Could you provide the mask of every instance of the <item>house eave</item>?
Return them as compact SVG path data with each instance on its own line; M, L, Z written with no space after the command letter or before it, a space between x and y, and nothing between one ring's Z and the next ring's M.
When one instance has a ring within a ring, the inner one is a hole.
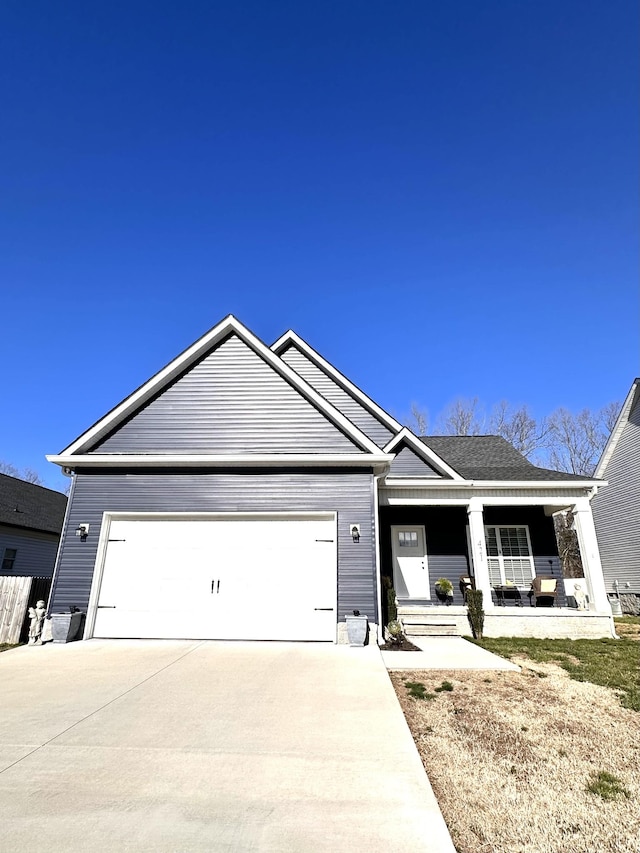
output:
M426 478L411 478L387 477L381 484L381 488L397 488L454 489L499 489L503 490L524 489L544 489L550 491L569 488L578 491L590 491L602 486L607 485L606 481L598 480L570 481L551 481L547 480L535 481L531 480L523 481L469 480L457 480Z
M378 473L385 472L394 457L389 454L244 454L227 454L223 455L201 454L151 454L147 455L121 454L60 454L46 456L48 461L72 470L91 468L230 468L321 467L357 467L372 468Z

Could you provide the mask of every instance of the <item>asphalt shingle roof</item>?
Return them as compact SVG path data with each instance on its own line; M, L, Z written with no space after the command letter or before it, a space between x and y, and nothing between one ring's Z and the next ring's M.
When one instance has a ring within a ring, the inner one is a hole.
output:
M66 495L4 474L0 474L0 524L4 524L59 534L62 528L67 501Z
M532 464L502 437L495 435L481 436L422 436L421 440L463 477L470 480L523 481L557 480L562 481L585 481L591 479L577 475L538 467Z

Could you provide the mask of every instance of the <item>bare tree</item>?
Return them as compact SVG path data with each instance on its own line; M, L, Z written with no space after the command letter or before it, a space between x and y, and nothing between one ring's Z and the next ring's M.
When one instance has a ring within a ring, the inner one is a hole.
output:
M458 398L437 417L433 434L470 436L488 433L502 436L526 457L543 466L586 476L592 476L610 433L617 419L621 406L619 402L611 402L599 410L584 409L576 414L563 407L557 409L548 417L535 419L526 404L514 406L504 399L494 406L489 417L485 416L486 407L475 397L471 399ZM411 409L411 417L408 426L419 435L428 435L428 413L413 402Z
M584 573L580 549L576 531L574 527L574 516L572 510L566 510L554 514L554 526L563 577L568 578L579 578L584 577Z
M622 404L618 401L614 401L604 406L601 410L602 424L608 435L612 432L622 408Z
M440 415L436 424L436 434L466 436L483 434L485 419L478 398L474 396L473 400L458 398Z
M620 408L620 403L611 403L596 412L586 408L575 414L562 407L553 412L549 418L549 433L550 437L549 462L552 468L585 476L592 476L594 472Z
M33 469L26 467L20 470L15 466L10 463L0 460L0 472L9 476L24 480L37 485L45 485L39 474Z
M503 400L493 408L489 422L489 432L503 437L527 458L546 447L549 429L546 418L537 421L531 414L526 404L516 407Z
M407 426L418 436L425 436L428 432L429 417L426 409L421 409L417 403L412 402L410 416Z

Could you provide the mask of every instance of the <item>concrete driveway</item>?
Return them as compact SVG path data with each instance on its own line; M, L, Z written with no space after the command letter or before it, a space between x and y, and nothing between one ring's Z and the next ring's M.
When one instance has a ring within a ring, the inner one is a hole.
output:
M148 851L152 853L189 853L193 851L293 851L297 853L404 850L454 853L453 846L390 684L379 650L318 644L92 640L76 644L24 647L0 654L0 851Z

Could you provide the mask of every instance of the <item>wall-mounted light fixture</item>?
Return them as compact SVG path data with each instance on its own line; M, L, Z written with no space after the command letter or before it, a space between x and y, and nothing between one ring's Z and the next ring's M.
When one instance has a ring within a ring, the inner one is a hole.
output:
M85 542L88 536L89 529L90 525L87 523L82 523L78 525L75 531L76 536L79 537L82 542Z
M360 538L360 524L350 524L350 530L353 541L355 543L359 542Z

